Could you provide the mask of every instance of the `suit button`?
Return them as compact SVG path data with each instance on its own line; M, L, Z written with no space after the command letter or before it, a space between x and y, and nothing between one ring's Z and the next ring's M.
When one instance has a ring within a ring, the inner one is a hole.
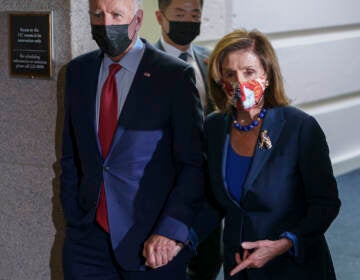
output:
M104 166L103 170L104 168L104 171L109 171L110 169L110 167L108 166Z

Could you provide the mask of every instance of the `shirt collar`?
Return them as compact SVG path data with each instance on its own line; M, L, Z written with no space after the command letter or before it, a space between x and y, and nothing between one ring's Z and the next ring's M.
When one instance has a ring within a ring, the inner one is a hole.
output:
M165 51L170 54L176 57L179 57L180 54L184 52L180 50L169 44L164 40L163 36L161 36L160 39L160 41ZM191 43L189 47L185 52L193 58L194 58L192 45Z
M135 43L132 47L118 63L122 66L121 67L133 73L136 73L136 71L141 60L144 52L144 44L139 37L138 37L135 42ZM107 54L104 54L104 60L103 62L104 66L108 68L112 63L114 63L111 59Z

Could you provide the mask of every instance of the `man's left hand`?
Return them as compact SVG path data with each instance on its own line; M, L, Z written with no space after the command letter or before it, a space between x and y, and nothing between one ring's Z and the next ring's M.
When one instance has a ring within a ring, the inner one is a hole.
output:
M146 259L145 265L150 267L154 269L165 265L171 261L179 252L182 249L183 245L172 240L164 236L155 234L151 236L146 240L144 244L143 255Z

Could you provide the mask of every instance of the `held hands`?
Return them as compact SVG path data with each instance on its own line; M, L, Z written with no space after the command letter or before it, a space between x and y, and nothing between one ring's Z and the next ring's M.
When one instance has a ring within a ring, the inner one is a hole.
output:
M260 268L264 266L268 262L277 256L282 254L288 251L293 245L290 239L282 238L279 240L272 241L268 240L261 240L254 242L244 242L241 244L244 250L244 253L242 259L239 253L235 253L235 258L238 265L230 271L230 277L237 273L246 268Z
M143 255L146 259L145 265L150 267L154 269L165 265L171 261L179 252L182 249L183 245L172 240L164 236L154 234L149 237L144 244Z

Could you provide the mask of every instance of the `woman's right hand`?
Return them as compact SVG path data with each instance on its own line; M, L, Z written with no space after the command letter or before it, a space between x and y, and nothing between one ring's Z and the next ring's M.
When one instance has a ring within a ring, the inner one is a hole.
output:
M240 245L243 247L244 251L242 258L239 253L235 253L235 258L238 265L230 271L230 277L246 268L260 268L264 266L268 262L277 256L282 254L286 252L293 246L292 241L286 238L282 238L274 241L268 240L261 240L253 242L244 242Z

